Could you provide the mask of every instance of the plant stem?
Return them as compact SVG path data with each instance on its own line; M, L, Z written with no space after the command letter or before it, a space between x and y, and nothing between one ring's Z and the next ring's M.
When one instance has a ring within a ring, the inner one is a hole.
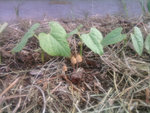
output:
M35 33L34 36L35 37L38 39L38 37Z
M42 49L41 51L41 60L43 64L45 60L44 54L44 51Z
M127 38L126 40L125 38L124 43L122 47L117 53L117 54L121 52L126 49L125 47L127 46L128 42Z
M80 50L80 54L82 57L83 49L83 43L81 41Z
M44 52L45 51L41 50L41 60L43 64L45 61ZM35 37L38 39L38 37L35 33L34 36Z
M80 37L80 33L78 33L79 38L81 42L80 47L80 54L82 57L83 51L83 45L82 41Z

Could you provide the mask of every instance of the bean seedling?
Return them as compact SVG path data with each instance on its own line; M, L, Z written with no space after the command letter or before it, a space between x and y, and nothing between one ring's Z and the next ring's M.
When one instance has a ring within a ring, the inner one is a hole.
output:
M49 25L51 29L49 33L48 34L41 32L38 36L35 34L35 30L41 25L37 23L33 25L23 37L20 43L16 44L18 45L12 49L12 52L15 53L21 51L26 44L28 40L34 36L38 39L40 47L41 47L42 51L43 51L52 56L56 56L71 57L71 50L68 43L67 38L70 37L75 34L78 34L79 31L82 27L82 25L78 26L76 29L71 32L67 34L65 30L59 23L54 21L55 22L50 22ZM79 54L76 54L77 59L73 57L72 57L71 61L74 65L78 62L82 62L82 43L84 44L93 51L93 52L98 54L101 55L104 53L103 48L109 45L117 43L125 39L126 37L126 35L125 34L121 34L122 29L121 27L117 28L106 35L106 36L104 39L102 33L97 29L93 27L92 27L89 33L87 34L81 34L81 37L79 34L80 41L81 39L80 50L80 56L79 58Z
M133 46L135 50L138 54L139 55L141 56L143 52L144 46L144 44L145 44L145 48L150 55L150 34L148 34L145 40L145 43L144 43L144 39L142 35L142 33L140 29L141 28L135 27L134 28L134 33L131 33L131 37L133 45Z

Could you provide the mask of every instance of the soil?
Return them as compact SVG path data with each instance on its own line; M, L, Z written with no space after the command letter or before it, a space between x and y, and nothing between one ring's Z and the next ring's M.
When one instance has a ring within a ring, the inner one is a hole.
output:
M83 112L117 112L115 111L123 112L127 111L131 112L142 111L148 112L150 108L149 103L149 82L150 78L148 69L150 68L150 56L145 49L142 56L137 55L132 46L130 38L130 33L133 32L133 27L136 26L140 27L144 35L147 35L148 23L145 19L141 18L133 19L128 19L120 17L108 16L104 18L96 17L97 16L86 19L67 20L63 19L56 20L65 28L68 33L81 24L83 25L80 33L87 33L90 29L93 26L100 30L104 36L117 27L123 27L123 33L127 33L127 43L121 42L117 44L106 47L104 55L100 56L92 52L85 46L83 46L83 61L77 65L73 66L68 58L54 57L45 54L44 63L41 59L41 51L38 51L39 47L39 44L35 37L29 40L27 44L21 52L14 54L11 53L12 48L19 42L21 38L32 24L39 22L42 26L36 31L36 35L40 32L49 32L48 22L54 20L45 20L41 21L29 20L20 20L14 24L10 24L4 32L0 36L0 51L1 55L0 74L0 111L3 112L37 113L44 112L48 113L51 112L63 112L68 113ZM73 54L75 54L74 49L74 38L76 41L76 47L78 52L79 50L78 43L80 39L71 37L68 39ZM67 68L64 73L63 69L64 64Z

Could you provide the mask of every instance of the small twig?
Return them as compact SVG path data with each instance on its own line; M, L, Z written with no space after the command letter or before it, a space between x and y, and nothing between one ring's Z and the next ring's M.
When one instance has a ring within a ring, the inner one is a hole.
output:
M51 91L51 95L52 94L61 86L62 82L61 82Z
M149 99L150 95L150 91L149 88L146 88L145 92L146 98L146 103L149 104L150 103Z
M9 85L0 95L0 97L1 99L3 95L7 92L18 82L20 78L17 78L14 82Z
M118 98L119 95L122 96L130 90L136 86L137 86L142 83L146 80L150 79L150 76L147 77L134 85L128 88L127 88L118 94L115 98Z
M79 102L78 99L76 103L74 103L75 108L76 108L75 110L74 108L74 112L71 113L75 113L75 111L77 109L79 111L77 112L82 113L78 106Z
M26 97L28 95L11 95L13 96L4 97L0 100L0 104L1 103L6 100L12 99L13 98ZM0 113L1 113L1 112L0 111Z
M35 85L32 85L35 87L41 92L43 99L43 109L42 113L45 113L46 109L46 98L44 92L39 86ZM31 86L31 87L32 87L33 86Z
M16 113L19 107L20 107L21 101L22 100L20 96L19 101L12 113ZM20 89L19 93L21 94L21 87L20 85Z

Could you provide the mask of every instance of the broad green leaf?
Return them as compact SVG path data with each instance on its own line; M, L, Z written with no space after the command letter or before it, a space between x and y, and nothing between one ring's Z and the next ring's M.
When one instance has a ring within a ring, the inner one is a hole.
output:
M150 0L147 0L147 8L150 14Z
M144 41L143 43L143 37L141 31L138 27L134 27L134 34L131 33L131 37L134 48L136 52L140 55L142 54L143 50L144 43L143 45Z
M21 40L21 42L20 42L16 45L17 46L13 48L12 51L13 53L20 52L26 44L29 39L29 38L33 37L33 36L35 32L34 32L40 25L41 24L37 23L33 25L23 37Z
M78 33L79 31L83 26L82 24L80 25L75 29L69 33L67 34L67 38L68 38L73 35Z
M71 54L68 42L67 43L66 37L62 37L58 37L58 34L57 37L53 37L56 35L52 36L51 34L40 33L38 37L40 45L41 48L48 54L52 56L59 56L70 57ZM61 34L59 35L61 36Z
M48 54L52 56L59 56L70 57L71 53L71 51L69 47L69 45L66 38L67 36L67 34L64 28L57 22L53 21L54 22L50 22L49 25L51 29L50 33L49 34L41 33L40 33L38 37L40 45L41 48Z
M49 25L51 29L50 33L53 37L60 38L61 37L62 39L62 37L65 38L66 38L67 34L64 28L57 22L53 21L54 22L50 22Z
M3 23L5 24L0 25L0 35L2 33L4 29L8 26L8 23Z
M148 53L150 54L150 34L148 34L148 36L146 38L145 43L145 47Z
M108 33L104 39L103 38L102 43L103 47L113 44L115 44L125 39L126 37L126 35L125 34L121 34L122 28L120 27L118 28L117 28L113 30L109 33Z
M103 50L103 45L102 47L101 42L103 38L103 37L101 33L102 32L100 32L95 28L91 28L91 29L89 34L85 34L81 35L81 40L82 38L83 43L85 43L87 47L88 47L94 52L100 55L102 55L104 53Z

